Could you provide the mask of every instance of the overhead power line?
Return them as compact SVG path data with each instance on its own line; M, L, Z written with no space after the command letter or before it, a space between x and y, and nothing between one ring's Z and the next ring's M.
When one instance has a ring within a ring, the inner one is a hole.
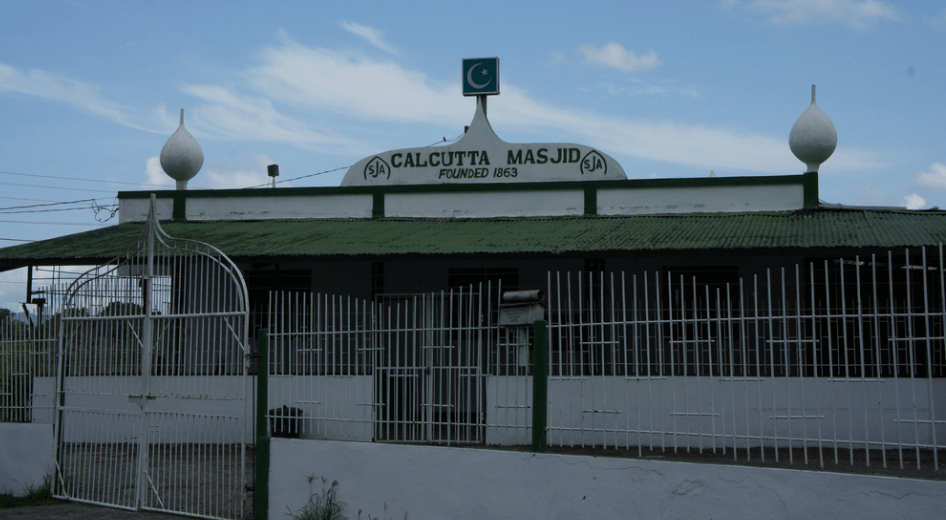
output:
M302 176L284 180L276 181L276 184L279 184L293 181L305 178L312 177L341 170L350 168L352 166L345 166L336 168ZM266 184L250 186L243 189L265 188L272 185L268 183Z
M167 186L150 184L128 182L105 180L92 179L73 177L54 176L35 174L16 172L0 171L0 174L14 175L21 176L42 178L79 181L112 184L116 184L138 186L149 186L154 187L167 188Z
M45 199L32 199L24 198L10 197L6 197L0 196L0 199L7 200L14 200L34 202L43 202L54 203L58 203L61 201L56 201ZM87 200L92 200L91 198Z
M89 209L88 207L76 207L74 208L46 209L26 210L8 211L0 209L0 215L26 214L39 213L59 212L76 211L81 211Z
M98 227L103 226L106 224L96 223L88 223L66 222L47 222L25 221L0 220L0 223L30 224L33 225L68 225L75 226Z
M41 207L45 207L59 205L73 204L91 202L95 201L95 199L81 199L83 200L58 202L50 201L46 204L38 204L19 206L6 207L0 208L0 211L11 210L27 209ZM28 199L21 199L24 200L30 200Z
M71 187L63 186L54 186L36 185L28 184L10 183L0 182L0 185L28 187L74 191L92 192L101 193L114 193L113 191L88 189Z

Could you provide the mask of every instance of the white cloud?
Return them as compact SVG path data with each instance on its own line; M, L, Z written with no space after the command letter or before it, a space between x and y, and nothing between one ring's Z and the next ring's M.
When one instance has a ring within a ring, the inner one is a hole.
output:
M302 46L281 35L281 42L258 53L259 62L240 73L224 85L190 84L181 89L199 101L185 116L189 130L198 138L288 143L305 149L361 156L375 147L366 141L379 123L403 126L415 123L459 129L468 122L470 104L459 93L459 81L435 79L389 60L372 59L356 53ZM579 111L538 102L523 90L507 82L503 94L490 100L492 120L498 132L518 130L547 134L551 131L614 154L724 171L739 170L757 173L791 173L802 171L783 138L671 121L646 121ZM49 99L90 100L89 105L121 122L122 109L97 94L94 87L37 73L28 76L4 65L0 70L0 89L21 91L46 84ZM225 182L224 186L265 184L265 161L246 159L246 164L205 164L203 173L192 182L193 186ZM849 170L883 167L883 161L876 153L840 147L824 168L825 173ZM649 83L632 79L623 92L633 95L699 94L669 83ZM176 126L179 114L160 108L147 114L166 134ZM154 156L144 165L148 184L172 186Z
M267 49L261 53L262 64L245 72L244 76L253 88L279 102L321 113L328 111L364 121L386 121L402 123L452 124L451 119L462 125L463 118L457 116L466 112L467 105L459 94L459 83L432 80L422 73L408 70L391 61L374 60L356 53L305 47L285 39L283 45Z
M776 24L806 24L841 23L858 30L870 30L882 22L900 22L902 18L895 7L888 3L874 0L754 0L747 5L748 9L761 13L770 14L770 20Z
M602 91L610 95L627 95L631 97L646 96L654 96L667 97L670 95L676 95L698 99L702 97L702 93L694 87L679 87L669 80L658 82L647 81L639 78L629 78L630 85L622 86L611 82L599 84L595 87L590 89L579 89L585 91Z
M191 86L184 90L207 100L214 110L198 106L196 122L203 128L212 128L225 137L231 132L308 146L309 141L294 135L293 124L303 132L308 128L298 121L280 116L274 107L286 106L301 117L308 112L323 118L327 113L341 116L351 135L361 136L374 123L393 123L401 127L414 123L460 128L468 123L469 105L459 94L459 82L437 80L388 60L376 60L355 53L302 46L283 36L281 44L262 50L259 64L243 72L244 87L254 94L239 93L237 87ZM503 129L561 133L612 153L724 171L736 169L760 173L795 173L803 168L790 153L785 139L676 122L642 121L583 112L541 103L530 97L527 92L507 82L502 95L490 99L491 119L501 138ZM852 149L840 148L825 168L826 172L879 167L883 162L876 154ZM632 87L641 90L640 95L670 93L675 87L671 84L632 83ZM372 147L349 140L351 153L357 155ZM273 129L263 131L267 123L273 123ZM335 136L336 140L344 142L345 136Z
M926 200L918 194L914 193L903 197L904 205L909 209L913 210L917 209L921 209L926 204Z
M233 88L199 84L185 86L180 90L197 98L205 103L189 111L186 117L188 129L197 137L203 136L218 139L286 142L311 150L348 154L365 150L365 143L357 139L339 135L336 131L316 131L304 122L281 114L267 97L236 94ZM155 133L166 134L178 125L178 112L161 107L154 109L140 109L123 106L102 96L98 87L68 78L56 77L39 70L22 71L0 63L0 94L13 93L64 103L105 118L124 126Z
M356 140L331 133L314 131L301 121L281 114L273 105L270 99L256 96L242 95L222 87L210 85L187 85L180 90L205 102L191 111L192 116L187 128L197 128L214 138L228 140L247 140L271 142L286 142L305 148L329 152L351 152L355 150L363 149L363 144Z
M0 94L11 92L67 104L79 109L105 118L122 125L139 129L153 131L131 121L136 117L128 115L133 110L100 96L98 87L72 79L54 76L40 70L34 69L23 71L0 62Z
M930 167L929 171L919 174L916 180L920 185L933 188L941 189L946 188L946 165L935 161Z
M559 51L554 51L549 54L549 65L556 65L561 64L567 62L567 58L565 54Z
M405 69L396 63L323 48L308 48L285 39L283 44L261 52L262 63L244 73L254 91L267 94L272 103L320 113L333 112L349 120L404 124L415 123L460 126L468 122L469 105L459 94L459 85L454 82L436 81L421 73ZM524 91L507 82L502 95L491 99L491 120L502 138L502 128L547 132L552 128L609 152L679 164L698 165L719 170L734 169L765 173L787 173L800 171L801 166L792 156L784 139L671 122L644 122L570 110L537 102ZM835 169L846 163L857 167L876 166L876 157L863 157L858 151L850 151L846 162L840 149L831 160ZM235 99L230 105L238 108L242 105Z
M585 57L586 63L611 68L630 73L651 69L662 63L654 50L650 50L647 54L639 56L633 51L626 50L620 43L610 42L599 48L588 45L581 46L579 50Z
M23 311L20 305L25 299L27 276L26 269L16 269L11 271L0 272L0 308L8 309L15 314Z
M536 102L516 87L507 85L502 95L492 100L494 128L506 125L524 128L555 129L580 136L585 144L598 147L608 152L671 163L704 167L718 171L735 169L759 173L799 173L804 167L791 153L785 138L738 132L733 130L674 122L641 121L553 107ZM824 175L843 170L862 170L880 167L884 162L878 154L847 148L839 148L824 168Z
M260 187L269 184L270 180L267 174L267 166L275 162L269 157L262 154L257 154L231 161L215 161L210 164L194 178L199 181L200 186L213 189ZM290 187L290 183L280 183L280 187Z
M383 32L371 27L352 22L343 21L339 23L339 26L351 33L367 41L380 50L393 55L399 55L399 51L393 46L385 41Z
M275 162L268 156L261 154L257 154L230 161L215 161L205 164L198 174L188 184L189 189L235 189L265 186L271 181L267 174L267 166ZM145 168L146 180L141 189L153 189L154 185L166 186L167 189L175 189L175 183L164 173L158 156L148 158ZM290 187L291 183L280 183L279 187Z
M145 171L146 179L140 189L145 190L152 189L156 186L165 186L169 189L175 189L175 181L165 174L160 164L160 160L158 156L153 156L146 160Z
M937 15L933 16L928 16L924 15L924 19L931 25L934 27L942 29L946 29L946 8L943 8Z

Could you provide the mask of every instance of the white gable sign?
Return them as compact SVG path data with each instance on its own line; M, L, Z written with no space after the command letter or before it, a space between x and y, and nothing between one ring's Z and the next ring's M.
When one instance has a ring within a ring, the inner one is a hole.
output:
M626 176L622 168L614 159L600 151L583 145L562 143L515 144L504 142L495 135L485 115L485 96L477 98L477 110L469 129L461 139L451 145L401 149L385 152L363 159L349 169L342 182L343 186L438 184L470 184L601 180L625 180Z

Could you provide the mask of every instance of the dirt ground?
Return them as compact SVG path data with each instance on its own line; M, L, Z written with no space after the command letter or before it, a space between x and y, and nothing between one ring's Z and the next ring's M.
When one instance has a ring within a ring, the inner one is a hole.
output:
M22 507L6 509L0 509L0 519L31 520L61 519L78 520L165 520L180 519L184 517L168 514L163 514L151 512L136 512L79 503L64 502L60 504L29 507Z

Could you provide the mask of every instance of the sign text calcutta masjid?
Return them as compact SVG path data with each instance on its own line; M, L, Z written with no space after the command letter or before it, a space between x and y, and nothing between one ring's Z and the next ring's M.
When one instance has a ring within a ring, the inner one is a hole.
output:
M594 150L588 151L582 158L580 149L576 147L560 148L553 150L543 147L536 150L529 148L510 149L506 151L505 163L499 166L494 165L491 161L487 150L412 152L394 152L389 154L387 162L380 156L375 156L364 166L364 179L376 178L390 179L393 169L410 168L438 168L437 180L451 180L489 178L513 178L519 176L519 165L564 164L577 163L582 174L598 172L607 174L607 161L602 154Z
M572 144L535 144L517 145L504 142L495 135L486 118L486 95L499 94L499 69L498 58L463 59L463 95L478 97L476 114L467 132L455 143L443 146L394 150L363 159L351 167L341 185L402 184L434 184L460 182L532 182L570 180L621 179L626 178L622 168L612 158L587 146Z

